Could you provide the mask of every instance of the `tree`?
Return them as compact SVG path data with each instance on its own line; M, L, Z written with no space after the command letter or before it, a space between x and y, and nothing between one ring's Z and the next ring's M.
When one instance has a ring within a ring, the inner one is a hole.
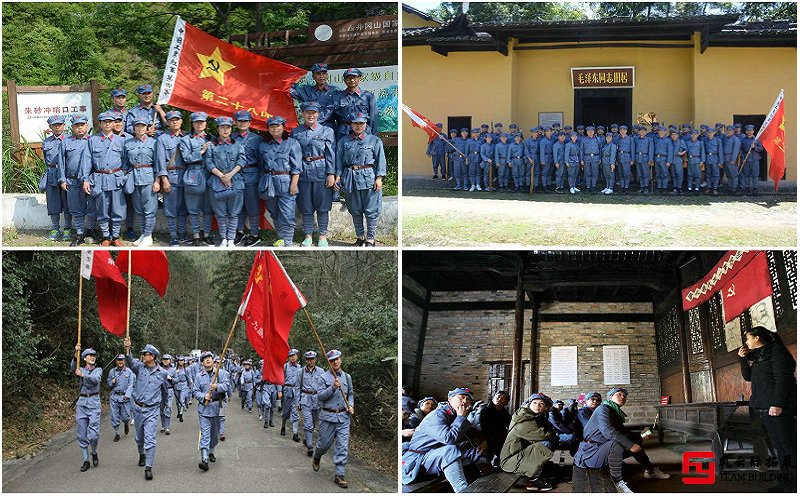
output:
M559 20L582 19L586 18L585 13L578 9L569 5L555 2L529 2L525 3L507 2L478 2L469 4L468 16L472 22L520 22L542 20ZM452 20L462 12L462 2L444 2L436 8L429 11L430 15L446 23Z

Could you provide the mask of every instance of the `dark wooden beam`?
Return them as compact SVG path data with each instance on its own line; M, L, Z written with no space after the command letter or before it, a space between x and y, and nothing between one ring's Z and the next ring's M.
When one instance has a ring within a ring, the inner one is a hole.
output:
M530 343L529 350L529 382L531 394L538 391L537 382L537 374L536 370L537 366L536 351L538 349L539 333L540 302L533 295L529 294L530 307L532 311Z
M666 48L684 48L691 49L693 46L689 43L683 43L679 44L675 43L658 44L654 43L620 43L609 42L605 43L572 43L552 45L528 46L516 46L513 50L542 50L565 49L605 48L653 48L657 49Z
M679 335L679 344L681 368L681 373L683 385L684 397L684 403L692 403L692 391L690 371L689 366L688 345L687 343L688 339L686 321L687 315L682 310L682 305L679 309L678 323L679 327L678 337ZM680 277L682 266L676 266L676 275L680 282ZM687 261L686 264L691 263Z
M703 352L707 368L709 372L710 379L711 401L717 401L717 393L715 371L713 363L713 346L711 337L710 320L710 303L707 301L700 306L700 328L703 347Z
M424 351L424 346L428 319L430 299L431 299L431 293L428 289L426 293L425 301L422 306L422 315L419 334L418 338L416 359L415 364L413 384L413 391L416 397L420 397L420 391L419 386L422 362Z
M416 293L405 286L403 286L403 290L402 295L403 298L420 307L420 308L424 308L426 304L426 301L418 296ZM426 292L430 295L430 290Z
M513 411L517 409L521 403L521 382L522 360L522 352L524 321L525 299L525 292L523 287L525 268L525 255L520 253L518 262L519 266L518 270L515 312L515 323L512 356L512 375L511 402L513 406Z

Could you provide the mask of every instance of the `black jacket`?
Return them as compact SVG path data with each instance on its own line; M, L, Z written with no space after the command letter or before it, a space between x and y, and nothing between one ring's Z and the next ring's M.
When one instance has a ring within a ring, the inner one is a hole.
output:
M785 410L784 414L791 414L795 412L796 404L796 379L794 375L795 362L788 350L781 343L773 342L759 348L740 359L741 370L743 378L751 384L752 393L750 399L750 407L756 409L768 409L773 406L780 407Z

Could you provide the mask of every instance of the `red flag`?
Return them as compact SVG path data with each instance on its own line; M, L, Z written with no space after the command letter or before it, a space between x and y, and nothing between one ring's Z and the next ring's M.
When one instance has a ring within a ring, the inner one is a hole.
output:
M117 260L117 265L122 273L128 273L128 258L131 253L131 273L141 277L147 281L159 294L163 299L169 280L169 265L167 257L163 250L121 250Z
M761 300L772 294L772 284L768 269L767 257L765 252L759 251L748 264L740 269L738 273L723 286L721 290L725 321L728 322L739 316L742 312Z
M682 289L682 296L683 310L687 311L701 304L709 299L726 284L745 266L755 257L758 252L752 251L728 251L721 259L700 281L688 287Z
M88 280L93 275L95 279L99 318L103 328L115 335L123 336L126 330L127 318L127 283L107 250L83 250L82 255L82 266L81 275Z
M410 118L413 126L421 129L427 133L429 137L429 143L435 139L440 133L436 125L429 119L418 112L403 104L402 105L402 109Z
M266 120L273 115L280 115L287 120L287 129L292 129L298 125L294 104L289 92L292 85L306 75L306 70L262 56L224 42L188 24L179 18L176 23L158 100L158 104L166 104L192 111L202 111L213 117L230 116L237 110L248 110L253 117L251 128L267 130Z
M756 138L760 136L762 145L767 152L771 159L769 171L769 176L775 183L775 189L777 192L779 181L783 177L785 170L785 136L784 95L782 89L768 116L762 125Z
M289 349L288 338L295 313L306 304L306 299L294 284L273 252L269 251L259 251L254 260L247 286L240 305L238 313L246 323L246 334L255 351L264 359L265 363L262 373L263 379L276 384L282 384L284 379L283 365L286 360Z

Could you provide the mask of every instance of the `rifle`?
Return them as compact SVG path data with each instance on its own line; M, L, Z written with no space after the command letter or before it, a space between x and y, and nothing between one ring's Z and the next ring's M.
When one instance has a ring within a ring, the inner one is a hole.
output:
M69 407L70 409L74 409L80 397L80 393L73 401L70 405ZM116 357L115 356L104 368L103 366L103 370L105 370L115 361Z
M492 171L493 173L493 165L490 161L489 164L489 181L488 188L489 192L492 192L493 178Z

